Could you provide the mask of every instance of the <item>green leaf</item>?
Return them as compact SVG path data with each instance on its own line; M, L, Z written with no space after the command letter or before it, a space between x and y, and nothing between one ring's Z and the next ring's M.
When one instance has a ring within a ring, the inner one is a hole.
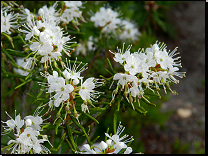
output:
M111 103L107 102L93 102L93 105L111 105Z
M71 144L70 144L68 139L66 139L67 143L68 143L69 147L72 151L75 155L76 154L74 149L72 148Z
M26 93L26 94L35 99L37 98L35 97L29 93Z
M104 142L106 142L107 138L107 136L105 134ZM109 133L109 128L108 126L106 133Z
M57 148L54 148L54 147L49 150L51 151L58 151L61 146L63 141L64 141L66 133L64 133L61 138L60 140Z
M38 70L39 67L37 67L35 68L29 72L30 73L26 76L25 80L27 80L34 72ZM36 75L37 77L37 74Z
M62 120L60 119L58 119L57 123L56 121L55 133L57 136L58 130L58 129Z
M16 63L12 56L2 47L1 48L2 52L15 64L16 64Z
M85 130L84 127L79 124L75 118L71 115L70 114L71 119L75 125L81 129L84 133L86 138L89 145L92 146L92 143L89 138L88 135Z
M93 117L87 113L82 113L94 121L98 124L100 123Z
M5 135L9 136L12 140L16 140L15 137L12 136L12 135L8 133Z
M24 44L24 45L28 45L27 44L24 39L23 39L21 35L18 35L21 40Z
M2 32L1 35L4 35L6 38L7 36L7 38L11 43L13 48L15 48L13 42L12 38L8 35L7 34Z
M51 126L53 125L50 123L48 124L47 124L41 127L41 131L42 130L45 128L46 129L50 127ZM54 126L53 127L54 129Z
M117 104L117 111L119 111L120 105L120 103L121 99L118 99Z
M108 63L110 68L113 73L114 76L117 72L113 69L113 68L111 64L109 59L107 58Z
M24 57L28 55L27 53L15 50L11 49L6 49L10 55L11 54L13 56Z
M94 144L100 136L97 136L92 142L92 144Z
M14 88L16 89L24 85L32 80L32 78L30 78L30 79L24 82L16 87Z
M70 126L70 125L67 124L67 126L66 124L67 128L68 136L72 144L73 148L75 151L78 150L78 147L73 138L72 131L72 130Z
M109 74L113 76L113 74L107 69L105 69Z
M105 113L105 112L110 106L111 105L106 105L100 113L97 113L99 114L94 117L96 118L101 115Z
M117 123L116 125L117 121L117 110L115 106L114 105L114 109L113 120L113 128L114 134L116 134L117 128Z

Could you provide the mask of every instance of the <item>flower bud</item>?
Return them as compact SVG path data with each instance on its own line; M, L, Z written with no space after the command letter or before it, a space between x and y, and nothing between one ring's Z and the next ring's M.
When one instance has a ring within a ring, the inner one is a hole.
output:
M127 147L127 148L124 153L125 154L130 154L132 152L132 148L131 147Z
M31 126L32 124L32 120L30 119L26 119L25 123L27 127L28 126Z
M73 81L73 85L75 85L79 84L79 79L74 79Z
M112 141L113 140L109 139L107 140L106 141L107 145L110 146L112 142Z
M44 14L44 10L42 8L40 9L39 9L38 13L39 15L43 15Z
M103 141L101 141L100 146L101 149L104 150L106 149L108 145Z
M156 45L155 43L152 47L154 53L155 52L159 50L159 48L157 44Z
M68 104L65 108L65 111L69 111L69 107Z

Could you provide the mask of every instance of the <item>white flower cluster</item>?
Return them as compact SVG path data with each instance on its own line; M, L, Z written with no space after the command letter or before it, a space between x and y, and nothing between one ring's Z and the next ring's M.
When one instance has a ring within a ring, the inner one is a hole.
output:
M114 11L110 8L101 7L99 11L94 14L94 16L91 16L90 20L93 22L94 22L95 27L99 27L102 28L103 33L107 34L114 33L114 34L117 32L115 32L119 25L120 25L121 21L118 17L119 16L118 12Z
M35 56L31 57L29 57L34 59L40 56L41 60L40 59L40 63L44 63L44 68L48 68L48 64L50 64L50 66L53 61L56 67L56 60L61 60L62 52L65 52L69 57L70 55L69 51L73 49L68 45L71 43L77 43L75 42L71 42L72 38L71 39L70 35L65 35L61 28L58 24L59 24L61 18L58 16L60 16L59 12L54 9L59 5L55 1L54 5L47 8L47 6L42 6L44 7L40 8L38 12L39 16L37 18L35 15L31 14L29 10L28 9L24 9L22 10L23 14L21 14L22 19L26 19L26 23L22 25L24 26L20 29L18 30L26 34L25 41L29 41L30 45L29 47L32 52L25 58L27 59L32 53ZM31 64L32 68L35 62Z
M178 72L179 68L177 67L182 67L179 60L180 56L172 58L179 53L174 53L177 51L177 47L171 52L167 52L165 43L161 45L156 42L154 45L144 51L139 49L138 52L130 53L131 45L124 51L124 43L122 51L119 48L117 53L110 52L114 54L114 60L119 63L124 67L125 73L118 73L114 75L113 80L118 80L118 85L116 89L113 94L113 99L118 90L119 85L124 90L124 94L128 101L127 94L128 94L133 108L132 100L133 101L132 97L136 99L143 98L150 103L144 96L144 91L141 85L145 85L146 87L154 92L155 91L150 88L155 87L159 95L158 89L159 91L159 85L163 86L165 92L166 94L166 89L165 85L174 93L169 87L169 83L173 82L174 83L179 83L179 81L173 76L177 76L181 78L185 76L185 72ZM139 104L139 99L138 102Z
M26 36L25 40L29 40L30 44L30 48L33 52L30 54L34 54L35 59L36 55L40 55L41 57L41 63L44 63L44 67L47 68L49 62L51 66L51 64L54 60L55 66L56 64L56 60L60 60L60 59L62 55L62 51L66 53L69 57L71 48L68 44L73 43L75 42L70 42L71 39L69 35L67 36L66 37L64 33L58 24L60 19L57 17L58 13L54 11L58 3L54 3L54 5L49 7L49 9L45 6L39 9L38 14L41 16L37 17L32 16L29 11L25 10L27 17L26 16L27 22L27 23L23 25L24 29L19 30L27 35Z
M68 23L72 21L73 22L76 24L79 24L78 20L76 19L79 18L83 21L84 21L84 18L82 16L82 11L81 11L78 9L82 7L82 2L80 1L64 1L65 5L65 7L66 7L64 11L60 17L61 21L65 22L63 23Z
M122 20L121 23L122 26L123 24L123 30L121 34L119 35L119 39L123 41L127 40L128 39L134 41L138 40L140 38L138 37L142 35L141 34L138 29L139 28L136 28L135 24L134 24L127 20Z
M109 139L105 141L107 142L102 141L100 142L99 147L93 146L89 147L91 146L88 144L83 145L85 149L86 150L80 153L85 154L114 154L118 153L121 149L125 148L126 149L124 153L125 154L130 154L132 152L132 148L131 147L127 147L126 143L130 142L134 140L132 135L130 138L126 139L129 135L127 135L125 134L124 136L120 137L121 133L124 131L125 127L122 126L120 121L116 134L112 136L108 135L110 134L105 133L105 134ZM95 148L99 149L99 151L98 152Z
M86 63L85 65L81 67L82 62L80 62L77 66L75 60L74 64L71 68L70 59L68 64L67 59L66 58L67 66L65 66L66 69L62 72L63 76L64 77L59 77L57 71L53 71L53 75L51 75L47 73L47 76L42 73L40 74L46 77L48 82L48 93L54 93L55 91L55 95L50 97L49 106L52 107L53 105L58 108L61 103L67 103L67 106L71 103L70 105L73 105L73 99L75 99L75 96L80 96L81 98L84 102L81 107L84 112L87 110L89 111L87 106L87 102L91 104L92 104L91 100L94 101L99 97L100 92L93 90L104 83L98 79L96 79L92 77L89 78L83 82L83 77L80 75L83 71L87 69L87 66L85 69ZM81 80L81 85L80 83Z
M11 10L9 6L7 7L3 7L1 2L1 33L11 34L11 31L10 33L11 28L16 29L18 28L17 21L17 19L19 15L18 13L14 14Z
M47 137L47 135L41 135L39 131L41 130L40 124L41 125L42 124L44 120L39 116L37 115L41 112L34 114L36 115L32 116L30 115L25 117L24 120L22 120L20 115L17 115L16 117L16 109L15 112L15 121L6 111L6 114L12 119L5 121L7 122L0 121L8 126L3 126L4 128L4 132L5 134L11 131L13 131L16 138L15 140L11 140L7 143L8 145L9 150L12 149L12 152L10 153L24 154L35 153L39 154L50 153L50 150L40 143L44 143L46 140L52 146ZM38 139L39 136L43 138L42 139Z

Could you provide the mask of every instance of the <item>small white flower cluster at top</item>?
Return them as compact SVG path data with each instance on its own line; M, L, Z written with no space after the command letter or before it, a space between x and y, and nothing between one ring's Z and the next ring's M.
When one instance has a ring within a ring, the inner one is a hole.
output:
M24 29L25 30L21 29L19 30L27 35L26 36L25 40L29 40L30 44L30 48L33 52L30 54L34 54L33 59L34 60L36 59L36 55L40 55L41 57L41 63L44 63L44 67L46 68L48 67L48 63L54 62L56 66L56 60L60 60L62 55L62 51L66 53L69 57L70 56L69 51L71 50L70 46L68 46L69 43L73 43L75 42L70 42L71 39L69 35L67 36L63 36L65 35L61 28L58 25L59 21L59 17L56 17L58 13L54 11L58 3L53 3L55 4L48 9L46 6L44 6L38 10L39 17L30 16L28 15L32 15L27 12L27 23L23 25ZM28 55L27 58L29 57Z
M25 117L24 120L22 120L20 115L17 115L16 117L16 109L15 112L15 119L13 119L6 111L6 114L12 119L5 121L7 122L0 121L8 126L3 126L4 128L4 132L1 134L6 134L12 131L13 131L16 138L15 140L11 140L7 143L8 145L7 147L9 150L12 149L12 152L10 153L23 154L36 153L38 154L51 153L49 149L40 143L44 143L46 140L52 146L48 139L47 135L41 135L39 131L41 131L41 129L40 125L43 124L43 121L48 119L44 119L44 120L39 116L38 116L40 112L36 112L33 116L30 115ZM38 139L38 137L42 137L42 139Z
M163 42L162 44L156 42L156 43L149 48L138 50L138 52L130 53L131 45L124 51L124 43L122 50L117 48L118 52L116 53L109 51L114 54L114 60L119 63L124 67L125 73L118 73L114 75L113 80L118 80L117 87L114 91L112 96L113 96L112 102L118 91L119 86L121 86L121 89L124 90L124 94L129 103L131 102L133 109L135 108L132 103L133 97L138 100L140 106L139 99L141 98L145 99L149 104L150 102L144 97L144 93L143 84L147 88L154 92L153 88L151 87L155 87L157 92L159 96L159 85L163 86L165 93L166 93L166 85L174 95L175 93L170 88L169 83L173 82L174 83L179 83L179 81L173 76L177 76L181 78L184 76L185 78L185 72L178 72L179 68L177 67L182 67L179 58L181 57L174 57L180 53L176 53L177 49L176 47L172 52L166 50L166 46ZM129 100L127 97L129 94Z
M95 146L91 146L91 148L89 144L82 145L84 146L84 150L82 152L78 152L76 153L87 154L114 154L118 153L121 149L125 148L126 149L123 154L130 154L132 152L132 148L131 147L127 147L126 143L130 142L134 140L132 135L131 137L127 139L128 135L125 134L124 136L120 137L121 133L124 131L125 127L122 126L120 121L116 134L115 134L112 136L111 136L107 133L104 134L109 138L106 142L102 141L100 142L99 147Z
M99 27L102 31L104 34L108 35L112 33L116 36L118 34L119 39L123 40L129 39L132 41L136 41L141 34L135 24L132 23L127 20L121 20L119 17L119 13L115 11L114 11L110 8L101 7L99 11L97 12L92 16L91 15L90 21L94 22L95 27ZM120 28L122 31L121 35L117 33L119 32L115 32Z
M80 73L87 69L86 64L85 65L81 67L82 62L80 62L77 66L76 63L76 59L72 68L70 61L68 62L66 58L67 67L66 65L64 65L65 69L62 73L63 76L59 77L57 71L53 71L53 76L48 73L45 74L41 73L41 75L47 78L48 92L50 94L55 92L55 95L50 97L49 106L50 107L54 106L58 108L61 103L63 104L66 103L66 107L71 107L75 109L75 103L73 100L77 97L81 97L81 98L84 102L81 106L83 112L86 112L86 110L89 112L87 105L87 103L91 104L93 107L92 101L95 101L99 96L102 92L95 91L94 89L102 85L103 81L102 80L91 77L87 79L83 82L83 78ZM39 83L45 86L45 83ZM76 110L74 110L75 114Z
M121 20L117 17L119 16L118 12L114 11L110 8L101 7L99 11L94 14L94 16L91 16L90 20L93 22L94 22L95 27L100 27L102 28L102 32L106 34L114 33L115 35L115 31L118 27L121 22Z
M73 22L78 25L79 23L77 19L77 18L81 18L79 19L83 21L85 22L85 21L82 15L82 11L79 10L79 8L82 8L82 2L80 1L64 1L65 5L64 11L63 12L61 16L60 17L61 21L65 22L63 23L68 23L72 21Z
M2 2L1 5L1 33L11 34L10 30L12 29L10 28L16 29L18 28L18 24L17 20L19 15L19 13L16 13L16 14L12 12L11 6L5 7L4 8Z

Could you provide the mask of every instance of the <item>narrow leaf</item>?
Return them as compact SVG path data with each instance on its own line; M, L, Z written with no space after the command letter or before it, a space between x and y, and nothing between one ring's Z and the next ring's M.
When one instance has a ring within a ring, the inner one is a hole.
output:
M58 119L57 123L56 121L55 133L57 136L58 130L58 129L62 120L60 119Z
M66 133L64 133L61 138L60 140L57 148L54 148L54 147L49 150L51 151L58 151L61 146L63 141L64 141Z
M24 85L32 80L32 78L30 78L30 79L24 82L16 87L14 88L16 89Z
M100 123L93 117L87 113L84 113L84 115L85 115L94 121L98 124Z

